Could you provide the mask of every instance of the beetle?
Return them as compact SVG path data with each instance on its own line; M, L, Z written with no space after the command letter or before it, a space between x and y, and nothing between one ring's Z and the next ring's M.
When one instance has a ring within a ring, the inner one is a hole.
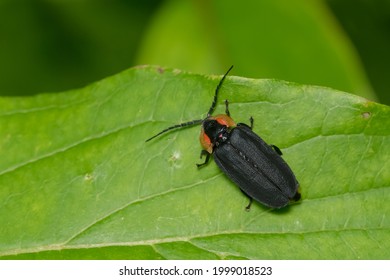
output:
M221 114L212 116L216 106L218 98L218 94L226 77L233 67L232 65L221 79L215 90L214 98L207 114L206 118L194 120L187 122L174 125L167 128L146 140L147 142L164 133L173 129L186 127L201 124L200 142L203 148L201 152L201 157L206 156L205 160L202 164L197 164L198 168L202 167L208 163L211 155L213 155L214 160L223 173L233 181L250 200L246 209L249 210L252 203L253 199L262 204L271 208L281 208L287 206L290 201L296 201L300 199L300 194L298 190L299 184L293 172L281 156L283 154L277 146L268 144L261 138L253 132L253 118L250 116L250 125L239 123L236 124L230 116L227 99L225 102L225 114Z

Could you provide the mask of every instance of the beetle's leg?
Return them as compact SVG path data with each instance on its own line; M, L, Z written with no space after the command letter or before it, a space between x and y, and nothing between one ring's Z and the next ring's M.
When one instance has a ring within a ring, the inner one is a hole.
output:
M200 157L202 160L202 158L205 154L206 156L205 162L200 164L196 164L198 168L207 164L210 158L210 154L205 150L202 150L201 153Z
M250 211L250 208L253 201L253 198L251 197L246 193L242 190L240 189L243 194L249 199L249 203L245 208L246 211Z
M226 115L230 117L230 113L228 107L229 103L227 99L225 101L225 111Z
M299 191L298 190L292 199L294 201L299 201L301 199L301 195Z
M283 154L280 149L276 146L274 145L270 145L276 152L277 153L280 155L284 155Z
M248 213L250 210L251 205L253 201L253 198L249 197L249 203L245 208L245 209Z
M206 155L206 157L209 153L205 150L201 150L200 157L201 160L203 156Z
M253 124L254 120L252 116L251 116L249 120L250 120L250 128L252 131L253 128Z

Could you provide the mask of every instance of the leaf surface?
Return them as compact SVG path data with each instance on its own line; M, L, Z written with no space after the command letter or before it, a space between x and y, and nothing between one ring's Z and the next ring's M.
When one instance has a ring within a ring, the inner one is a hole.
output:
M150 66L131 69L81 89L55 94L43 94L30 97L0 97L0 225L0 256L4 259L375 259L388 259L390 254L390 111L388 107L348 94L326 88L302 85L275 80L258 80L229 76L221 89L216 114L224 112L223 99L229 99L231 116L238 122L248 123L250 115L255 119L254 129L266 142L279 146L300 183L302 201L281 210L270 210L256 203L246 212L247 198L226 178L212 161L199 171L194 163L200 163L199 126L170 132L145 144L145 140L168 126L206 116L220 76L205 76Z

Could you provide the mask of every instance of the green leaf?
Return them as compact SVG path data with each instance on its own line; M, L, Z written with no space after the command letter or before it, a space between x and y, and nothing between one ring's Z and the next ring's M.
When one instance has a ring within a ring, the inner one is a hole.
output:
M302 201L281 210L271 210L254 202L250 212L244 210L248 200L221 172L213 162L198 171L195 165L199 160L198 127L173 131L146 143L146 139L168 126L189 120L205 117L220 76L202 76L169 69L146 66L134 68L81 89L55 94L43 94L30 97L0 98L0 232L0 256L4 259L374 259L388 259L390 255L390 111L388 107L351 95L326 88L302 85L274 80L258 80L229 76L221 89L216 113L224 113L223 99L229 99L231 116L238 122L248 122L250 115L255 119L254 130L268 142L280 147L301 185Z
M360 95L373 100L375 96L368 81L358 55L352 44L322 0L308 1L286 1L282 0L266 1L242 1L239 6L235 1L216 0L210 1L185 1L167 0L153 19L152 23L142 42L137 60L138 64L157 64L206 73L224 72L230 64L236 64L235 74L250 77L275 78L309 84L326 86Z

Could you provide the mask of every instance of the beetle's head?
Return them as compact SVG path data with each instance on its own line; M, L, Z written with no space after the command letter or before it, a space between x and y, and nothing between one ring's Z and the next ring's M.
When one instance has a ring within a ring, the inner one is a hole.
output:
M212 153L214 147L216 147L225 142L229 139L229 134L231 129L237 125L234 122L229 116L225 115L216 115L218 116L208 118L204 120L202 124L202 128L200 136L200 141L204 149L211 153Z

